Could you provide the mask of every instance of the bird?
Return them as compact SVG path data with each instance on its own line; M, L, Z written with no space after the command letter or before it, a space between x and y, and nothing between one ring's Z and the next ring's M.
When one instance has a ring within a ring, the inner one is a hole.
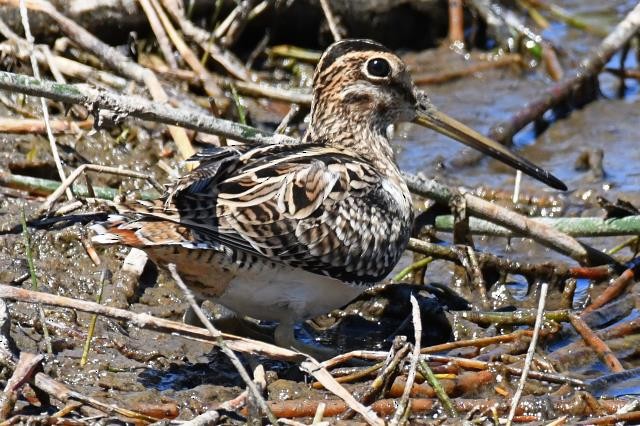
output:
M274 335L275 343L283 347L310 349L294 339L294 324L345 305L368 288L384 279L398 262L409 241L414 217L411 195L398 167L387 131L390 125L400 122L413 122L437 131L500 160L557 189L566 189L565 185L554 176L504 147L436 109L426 94L416 87L405 64L395 53L378 42L365 39L344 39L329 46L321 56L314 73L309 125L303 137L294 143L264 144L250 143L206 149L191 158L200 164L169 185L164 195L157 200L129 202L117 205L118 212L96 227L95 243L118 244L142 249L158 265L173 264L190 289L200 298L217 302L243 316L278 322Z

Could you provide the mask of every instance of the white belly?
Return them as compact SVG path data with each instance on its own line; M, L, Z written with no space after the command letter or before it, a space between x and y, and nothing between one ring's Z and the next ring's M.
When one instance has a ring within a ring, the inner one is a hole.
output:
M258 319L280 321L293 319L298 320L306 319L327 313L346 304L359 295L366 287L354 287L332 278L288 267L264 267L260 272L248 271L239 272L237 277L233 278L224 292L217 300L222 304L242 315Z

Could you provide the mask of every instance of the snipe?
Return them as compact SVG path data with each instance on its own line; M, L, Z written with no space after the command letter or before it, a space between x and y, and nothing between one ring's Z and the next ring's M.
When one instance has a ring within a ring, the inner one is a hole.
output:
M246 145L212 149L194 156L201 166L176 181L164 197L151 203L141 202L120 206L120 215L113 216L94 239L99 242L123 244L142 249L158 264L174 263L187 284L203 298L210 298L245 316L279 322L275 335L276 343L283 346L294 346L293 324L344 305L369 286L385 278L396 264L408 242L413 218L411 196L399 172L387 134L388 125L401 121L414 122L438 131L494 157L556 188L565 189L564 184L553 176L498 144L436 110L423 92L417 90L400 58L380 44L367 40L344 40L331 45L323 55L315 71L310 125L302 143L264 146Z

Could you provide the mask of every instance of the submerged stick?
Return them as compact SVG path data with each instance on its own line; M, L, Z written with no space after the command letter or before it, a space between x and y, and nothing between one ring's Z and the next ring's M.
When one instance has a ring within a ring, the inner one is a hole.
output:
M570 321L574 328L581 336L585 342L587 344L596 352L598 356L612 372L617 373L625 371L625 369L617 358L614 353L604 341L598 337L596 333L589 327L581 317L571 313L569 316Z

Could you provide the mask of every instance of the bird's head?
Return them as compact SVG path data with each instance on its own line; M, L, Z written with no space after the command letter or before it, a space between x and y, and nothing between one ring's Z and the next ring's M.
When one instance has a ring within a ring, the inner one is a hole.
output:
M383 138L389 125L399 122L412 122L439 132L495 158L557 189L566 189L565 185L554 176L506 148L436 109L426 94L415 86L405 64L396 54L375 41L360 39L346 39L332 44L323 54L316 68L313 83L313 97L310 128L307 136L312 140L331 139L332 143L354 143L353 139L362 136L362 141L365 145L368 139Z

